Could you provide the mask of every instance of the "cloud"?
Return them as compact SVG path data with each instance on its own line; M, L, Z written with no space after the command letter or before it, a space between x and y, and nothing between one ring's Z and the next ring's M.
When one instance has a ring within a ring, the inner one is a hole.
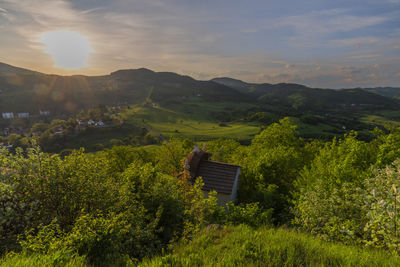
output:
M283 17L277 22L276 26L289 26L294 28L298 34L325 34L337 32L343 32L355 30L369 26L375 25L387 21L389 18L382 16L357 16L348 14L350 10L342 9L334 9L330 10L314 11L300 15Z
M117 69L146 67L159 71L172 71L193 76L200 79L207 79L219 76L232 76L246 81L267 82L297 82L316 87L334 87L360 85L370 82L393 84L400 83L395 73L399 73L400 67L394 63L400 59L397 50L399 35L394 29L386 36L380 36L366 30L393 20L394 14L370 12L374 15L361 15L350 8L316 10L309 12L301 13L301 9L279 14L265 15L258 6L238 5L239 1L213 3L169 0L139 1L117 0L113 1L43 0L0 0L0 35L8 38L2 38L0 45L0 61L45 72L97 74L105 74ZM45 54L43 45L37 42L42 34L53 30L65 30L76 31L87 37L94 51L89 59L90 68L85 68L75 72L66 72L54 68L51 58ZM378 63L386 66L374 71L363 68L359 70L341 70L342 66L362 65L368 63L373 64Z
M332 9L328 10L313 11L299 15L282 17L274 21L269 21L267 24L267 28L288 28L294 31L293 35L287 38L290 45L297 47L311 47L320 45L323 40L334 34L345 33L380 24L389 21L392 17L375 15L371 16L364 16L352 14L350 10L344 9ZM355 40L333 40L330 45L344 45Z
M365 54L363 55L354 55L349 57L349 58L354 59L372 59L377 58L381 56L380 54Z
M380 40L379 38L375 37L358 37L356 38L338 39L329 41L330 45L334 47L343 47L350 46L358 48L361 48L362 46L371 45L377 44Z

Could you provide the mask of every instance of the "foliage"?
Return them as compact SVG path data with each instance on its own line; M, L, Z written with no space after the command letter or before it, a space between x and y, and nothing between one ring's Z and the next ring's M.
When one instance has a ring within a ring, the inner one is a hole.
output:
M399 206L400 174L400 132L395 129L389 133L374 130L374 139L368 142L359 140L357 133L351 132L340 139L334 138L331 142L307 141L299 137L296 124L288 117L268 126L254 138L249 146L244 146L233 140L216 140L206 143L213 160L241 165L241 173L237 203L222 207L218 205L216 192L204 193L202 178L193 181L188 173L182 171L184 157L193 149L194 141L172 139L159 146L140 148L128 146L118 146L95 153L87 153L83 150L67 151L62 155L43 153L33 142L26 151L18 148L10 152L2 150L0 154L0 253L6 255L4 262L24 262L27 257L57 264L57 258L63 263L84 261L93 265L133 265L143 259L173 248L174 253L155 259L154 264L200 265L208 257L211 263L227 265L235 260L244 264L258 264L262 260L289 265L342 264L353 263L361 257L372 259L375 252L362 251L349 247L356 256L343 256L344 247L313 241L307 236L291 232L273 231L263 228L255 232L244 226L237 228L224 228L224 224L233 226L243 224L254 227L277 225L295 225L301 230L331 241L338 241L350 245L377 247L400 253L398 231L400 223ZM222 243L230 241L242 244L239 248L215 244L215 248L201 254L193 248L182 248L186 245L213 241L211 229L224 229L214 234L222 238ZM230 247L235 253L221 260L214 257L214 251ZM283 243L264 248L262 239ZM250 240L257 240L252 244L234 230L239 229ZM64 121L54 121L54 125L69 123ZM149 133L144 127L143 136ZM323 256L313 257L314 252ZM20 255L9 254L22 251Z
M318 180L312 190L300 193L300 197L295 206L295 218L294 223L304 230L316 235L318 235L330 240L342 241L348 244L360 244L364 237L363 228L366 221L365 215L362 208L363 204L363 191L359 188L350 183L344 183L340 186L330 191L327 191L322 181Z
M20 245L24 253L41 253L51 254L61 250L70 251L77 255L85 256L88 262L98 265L128 259L133 261L158 252L172 241L186 235L190 235L224 214L224 210L217 205L215 196L205 199L201 189L201 179L196 186L188 185L184 186L179 180L162 172L151 163L145 163L147 154L142 151L125 147L116 147L110 150L95 154L85 154L83 150L75 151L61 159L58 155L43 154L38 148L28 150L25 154L21 149L15 155L4 152L0 157L0 162L3 173L1 177L0 222L1 238L0 246L3 253L10 250L18 251Z
M400 264L400 258L384 251L363 249L353 246L346 246L322 241L317 238L290 230L274 229L263 227L255 230L247 226L242 225L235 227L226 227L221 230L212 230L200 234L190 243L182 242L175 246L171 253L145 261L138 266L394 266Z
M76 255L68 251L59 250L55 252L50 254L31 254L21 253L17 254L13 253L9 253L2 258L0 258L0 267L19 266L32 266L55 267L83 267L87 266L87 263L85 257Z
M273 209L266 210L262 210L257 202L253 203L234 205L231 201L227 205L227 211L226 218L227 222L234 225L245 224L250 226L257 227L265 225L272 225L273 218L272 217Z
M212 159L215 161L231 163L234 163L235 155L240 147L240 143L234 140L230 139L216 139L218 140L211 141L206 143L207 152L211 153L212 155Z
M374 176L366 181L366 200L365 211L367 220L364 231L365 231L367 235L366 244L370 246L383 247L400 252L400 201L400 160L396 160L392 165L380 170L376 170Z
M272 124L254 138L250 146L237 154L237 163L243 167L239 188L240 188L239 197L240 201L247 202L258 202L266 209L274 208L274 216L281 222L286 221L288 216L289 198L289 194L298 173L307 162L304 162L305 154L302 144L303 141L297 137L298 133L294 124L289 118L285 118L276 123Z
M172 139L167 142L163 142L162 146L160 148L155 156L155 161L157 165L163 172L171 175L172 176L176 176L182 169L183 164L183 160L186 156L193 148L194 143L186 139L182 141L178 139Z
M309 167L305 168L300 174L296 182L299 193L295 194L294 209L295 218L294 223L303 229L312 233L323 236L329 239L339 240L349 244L365 244L369 246L383 247L399 251L398 247L399 241L396 227L400 223L397 211L398 201L397 190L400 185L398 173L399 162L394 160L397 156L400 145L400 139L397 131L387 134L379 132L376 139L368 143L356 139L356 133L349 134L342 140L334 140L323 147L316 156ZM381 167L389 163L386 168Z

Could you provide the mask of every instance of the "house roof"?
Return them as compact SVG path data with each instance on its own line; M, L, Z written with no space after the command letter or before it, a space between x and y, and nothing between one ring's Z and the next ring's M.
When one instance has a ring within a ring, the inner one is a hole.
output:
M190 173L192 183L199 177L202 177L204 183L203 190L208 191L212 191L214 190L219 193L232 194L236 178L237 173L240 168L240 166L219 162L213 161L210 160L211 154L206 152L206 150L202 150L196 147L193 151L189 153L185 161L185 165L184 169Z
M218 192L218 193L231 194L234 184L236 176L239 166L218 162L206 160L202 160L199 164L197 168L196 177L202 177L204 183L203 190L210 191L214 190Z

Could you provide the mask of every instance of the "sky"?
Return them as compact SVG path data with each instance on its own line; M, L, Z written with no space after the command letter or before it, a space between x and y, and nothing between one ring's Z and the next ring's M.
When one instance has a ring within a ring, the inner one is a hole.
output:
M155 71L169 71L191 76L197 79L205 80L217 77L231 77L250 82L266 83L293 82L321 88L339 88L389 86L400 86L400 0L211 0L45 0L0 0L0 62L48 73L67 75L77 74L102 75L121 69L149 68ZM76 69L69 69L57 62L60 54L72 60L79 57L82 64L75 64ZM86 55L70 42L67 36L74 36L85 43ZM49 45L48 36L57 36L60 31L70 33L64 38ZM67 54L63 49L69 49Z

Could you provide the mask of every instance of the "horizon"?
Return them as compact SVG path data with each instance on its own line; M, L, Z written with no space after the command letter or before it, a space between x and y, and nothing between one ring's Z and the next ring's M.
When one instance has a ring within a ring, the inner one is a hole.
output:
M142 69L150 71L156 73L174 73L183 76L187 76L196 80L201 81L211 81L214 79L231 79L246 83L255 84L295 84L302 85L306 86L310 88L321 89L331 89L335 90L348 89L352 89L383 88L400 88L400 86L387 86L381 85L382 86L360 87L348 87L336 88L322 87L316 88L318 87L312 87L302 84L298 83L286 82L268 83L258 82L253 82L244 80L234 77L223 76L217 77L213 77L209 79L205 79L203 80L195 78L189 75L176 73L171 71L166 70L156 71L146 67L119 69L107 73L96 75L88 75L76 73L77 74L64 74L48 73L42 72L35 70L11 65L4 62L0 62L0 64L4 64L13 67L23 69L30 71L37 72L46 75L56 75L65 77L80 76L92 77L99 76L106 76L118 71L133 71Z
M0 0L0 33L3 37L0 43L0 61L10 65L45 73L61 75L84 75L89 76L106 75L117 70L145 68L158 72L173 72L200 80L208 80L218 77L228 77L252 83L295 83L318 88L399 87L400 83L400 32L400 0L336 1L310 1L306 4L295 1L255 1L251 4L238 1L199 2L161 1L95 1L40 0L33 3L26 0Z

